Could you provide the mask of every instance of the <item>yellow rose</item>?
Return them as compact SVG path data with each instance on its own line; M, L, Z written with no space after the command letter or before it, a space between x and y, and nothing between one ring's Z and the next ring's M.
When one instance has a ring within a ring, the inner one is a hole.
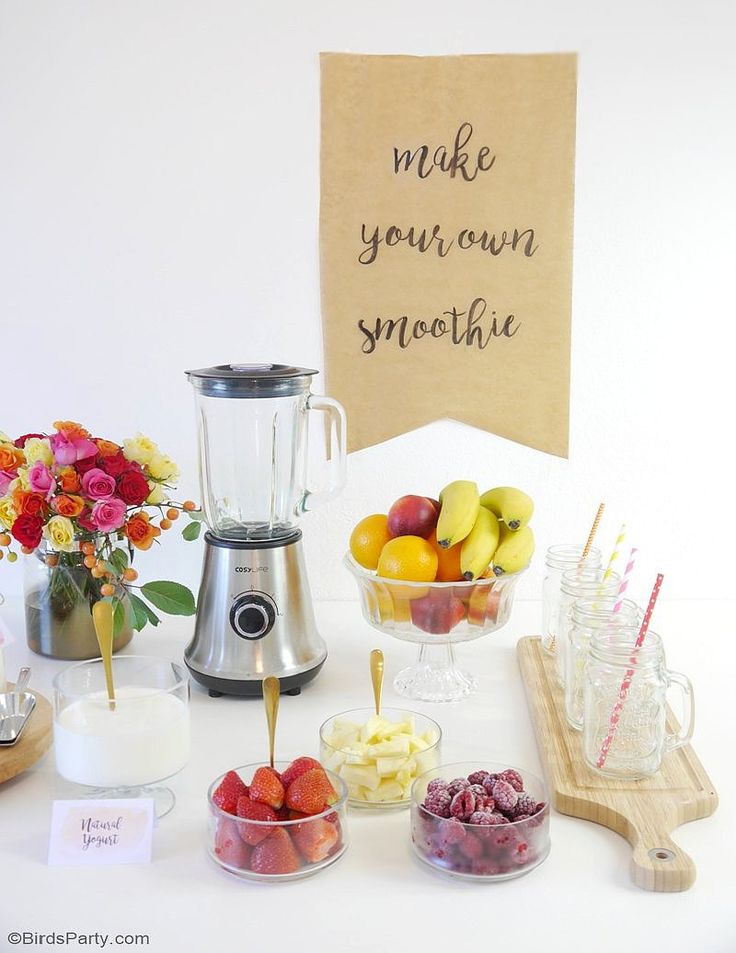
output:
M149 461L147 467L150 476L157 480L168 482L176 481L179 475L179 471L175 462L169 457L163 454L156 452Z
M74 528L70 518L58 515L51 518L43 530L43 535L47 539L54 550L69 552L75 549Z
M161 504L165 499L166 495L163 488L160 484L149 481L149 486L152 490L146 500L146 503L154 505Z
M154 455L158 453L158 446L149 438L139 433L133 438L128 438L123 441L124 455L129 461L137 462L142 465L148 464Z
M10 529L12 526L16 518L16 512L11 495L6 495L0 499L0 524L6 529Z
M0 443L11 443L13 442L9 436L4 432L0 430Z
M24 446L24 452L29 466L38 461L40 461L50 468L54 462L54 458L48 438L42 438L32 437L28 438Z
M25 492L30 492L30 484L27 468L19 468L17 477L8 485L8 493L11 493L17 490L21 490Z

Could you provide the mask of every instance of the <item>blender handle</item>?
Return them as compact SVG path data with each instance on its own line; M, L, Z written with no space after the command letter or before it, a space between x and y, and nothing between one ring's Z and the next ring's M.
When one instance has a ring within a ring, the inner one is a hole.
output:
M330 478L326 488L318 491L305 490L300 509L301 512L310 511L329 501L339 494L346 482L346 416L343 407L336 401L328 397L310 394L307 399L307 409L324 412L327 416L328 427L326 431L326 459L329 464Z

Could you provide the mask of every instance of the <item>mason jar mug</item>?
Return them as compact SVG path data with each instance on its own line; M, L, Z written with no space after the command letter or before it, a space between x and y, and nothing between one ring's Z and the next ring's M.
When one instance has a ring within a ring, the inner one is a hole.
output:
M559 544L548 548L545 558L545 573L542 586L542 648L550 655L556 654L557 627L559 608L561 578L563 573L580 565L585 568L599 568L601 561L601 552L593 546L584 560L582 556L584 548L583 544Z
M572 606L577 599L615 597L620 584L620 576L612 571L606 580L604 570L597 568L573 568L563 572L560 584L560 596L558 609L556 649L555 656L558 680L564 689L566 676L567 654L572 626Z

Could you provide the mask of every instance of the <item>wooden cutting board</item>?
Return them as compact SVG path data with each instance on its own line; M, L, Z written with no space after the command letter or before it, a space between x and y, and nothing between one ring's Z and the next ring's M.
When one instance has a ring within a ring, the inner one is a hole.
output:
M571 728L565 719L563 693L556 680L554 660L543 651L539 637L524 637L518 642L517 652L528 701L554 807L562 813L599 823L623 835L632 844L631 877L637 885L647 890L669 892L687 890L693 883L697 874L693 861L670 837L670 832L683 823L708 816L715 811L719 801L714 787L691 746L687 745L667 753L656 776L638 781L623 781L607 778L588 768L583 759L581 733ZM675 722L670 711L670 725Z
M53 739L52 711L51 704L43 695L29 687L36 699L36 705L18 741L13 746L0 746L0 784L20 774L41 758L49 748ZM13 687L13 683L8 683L8 688Z

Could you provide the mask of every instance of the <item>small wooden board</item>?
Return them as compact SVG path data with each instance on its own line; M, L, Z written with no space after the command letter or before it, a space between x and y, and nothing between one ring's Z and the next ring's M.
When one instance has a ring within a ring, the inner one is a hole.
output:
M35 695L36 705L18 741L13 746L0 746L0 784L18 775L31 766L43 756L51 745L53 736L53 720L51 703L42 695L30 686L27 690ZM9 690L13 687L13 683L8 683Z
M554 659L544 652L539 637L524 637L518 642L517 653L540 752L551 793L553 806L562 813L599 823L623 835L632 846L631 877L637 885L647 890L669 892L687 890L695 881L696 869L691 859L668 835L681 824L713 814L718 804L718 795L690 744L667 753L658 774L640 781L621 781L607 778L591 770L583 760L581 734L570 727L565 719L563 693L556 679Z

